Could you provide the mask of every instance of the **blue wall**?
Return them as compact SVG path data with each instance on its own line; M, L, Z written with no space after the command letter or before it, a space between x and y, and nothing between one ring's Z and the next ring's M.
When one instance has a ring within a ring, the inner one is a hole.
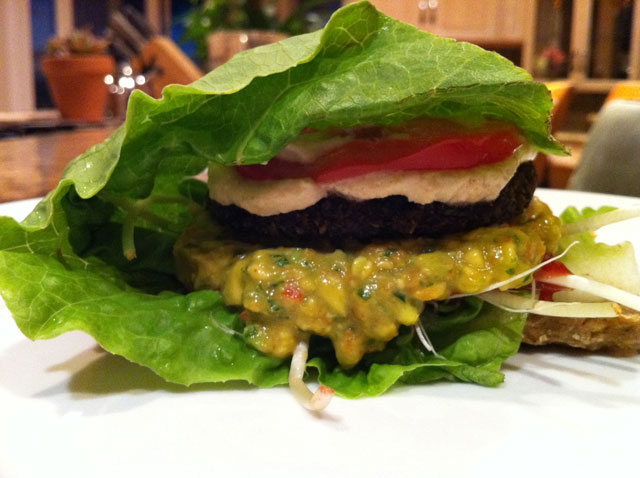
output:
M34 65L36 96L36 104L37 108L52 108L53 104L44 75L41 68L40 61L41 57L46 51L46 46L49 39L55 36L55 7L54 0L31 0L32 41L34 53Z

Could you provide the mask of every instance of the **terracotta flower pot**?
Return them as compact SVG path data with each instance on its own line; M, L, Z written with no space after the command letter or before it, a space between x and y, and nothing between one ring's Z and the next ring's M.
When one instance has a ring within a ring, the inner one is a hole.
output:
M114 72L115 68L115 60L109 55L88 55L86 56L56 57L45 57L42 61L43 70L46 76L55 102L63 118L76 121L99 122L103 120L105 108L108 96L108 88L104 81L105 76Z

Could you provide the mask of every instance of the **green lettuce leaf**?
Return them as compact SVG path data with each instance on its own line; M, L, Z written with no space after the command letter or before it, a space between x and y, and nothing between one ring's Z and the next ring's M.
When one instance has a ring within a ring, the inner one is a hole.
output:
M563 237L560 244L561 249L565 249L574 242L578 241L560 260L572 273L625 290L636 295L640 294L640 274L633 245L628 241L612 245L597 242L595 235L589 232L574 234ZM603 206L597 209L587 207L581 210L574 207L567 208L560 217L564 224L569 224L601 214L616 210L609 206Z
M210 290L184 295L167 292L157 295L145 294L132 289L114 277L110 280L95 270L71 267L54 258L6 251L0 254L0 290L18 325L24 334L31 339L49 339L71 330L82 330L94 337L106 350L148 367L167 380L187 385L200 382L216 382L236 379L262 386L269 386L286 383L288 370L283 361L260 353L245 343L241 334L242 322L237 315L224 307L220 295Z
M245 343L242 332L243 323L238 314L225 307L219 293L212 291L193 292L185 295L168 292L155 295L143 293L129 286L115 274L111 276L97 263L92 266L78 264L74 266L55 257L4 250L0 255L0 290L21 331L31 339L49 339L71 330L81 330L91 335L108 351L145 366L169 381L182 384L244 380L257 386L266 387L287 383L289 361L264 355ZM506 313L474 298L467 298L463 307L435 320L423 319L430 337L442 357L437 357L425 351L411 330L405 331L382 352L368 355L358 368L346 371L337 366L331 350L310 360L310 365L318 369L320 382L333 388L339 396L354 398L379 395L396 383L417 384L442 379L457 380L491 386L500 384L504 377L499 371L502 362L518 350L526 315Z
M73 185L81 198L91 197L103 189L113 194L135 198L148 197L159 177L196 175L211 161L226 165L266 162L307 127L353 126L371 124L392 124L423 116L474 122L484 117L515 123L539 151L563 155L564 148L549 135L549 115L553 103L544 84L534 83L529 74L502 57L473 45L435 36L385 16L366 1L346 6L337 12L323 30L244 52L189 86L172 85L165 88L162 99L155 100L137 90L131 95L125 124L103 143L93 148L70 164L58 186L25 222L28 227L45 227L50 219L55 201Z
M159 101L135 90L130 98L126 122L112 136L69 163L60 182L20 225L9 218L0 218L0 291L22 332L31 339L48 339L70 330L82 330L92 335L106 350L146 366L168 380L183 384L241 379L263 387L287 382L288 362L263 355L247 346L239 333L243 325L236 312L225 307L216 291L187 293L175 278L171 248L179 234L201 209L207 187L192 178L213 162L225 165L267 162L306 127L319 128L398 123L423 116L475 123L486 117L514 123L539 151L561 154L563 149L549 134L550 95L543 85L534 83L528 74L501 57L466 43L436 37L378 13L367 1L345 7L334 15L324 30L245 52L189 86L168 86ZM517 350L523 317L501 313L486 306L472 313L468 310L429 332L445 359L427 355L408 332L394 341L385 352L368 358L358 370L346 372L336 367L330 354L312 359L321 379L346 397L377 395L396 382L419 383L444 378L495 385L503 379L498 369L503 359ZM132 261L123 258L123 251L138 253Z
M219 292L207 291L184 294L168 291L158 294L146 293L142 287L133 287L128 262L124 268L105 260L112 254L121 257L117 252L85 257L76 256L58 230L64 226L64 214L58 214L52 227L34 232L25 231L14 219L0 218L0 291L21 331L32 340L52 338L70 330L81 330L93 336L105 349L149 368L167 380L182 384L242 380L263 387L287 383L289 363L260 353L245 343L242 333L243 324L238 313L224 306ZM406 330L382 352L368 355L358 368L346 371L337 366L332 350L319 347L309 365L319 370L319 381L333 388L339 395L350 398L379 395L398 382L408 384L424 383L442 379L471 382L494 387L504 380L499 370L502 362L518 350L526 315L506 313L474 298L466 298L460 307L444 308L438 313L424 313L422 321L441 358L426 352L411 330ZM146 277L163 268L143 256L142 263L148 263Z
M527 315L506 312L471 296L460 302L462 306L447 314L432 314L422 319L430 339L440 356L436 356L426 351L411 329L406 331L389 344L384 351L366 356L360 368L347 371L324 359L314 357L309 364L319 370L319 381L333 388L337 394L349 398L357 398L380 395L396 383L407 384L421 384L443 379L475 383L486 386L496 386L503 382L505 376L499 371L503 362L518 351Z

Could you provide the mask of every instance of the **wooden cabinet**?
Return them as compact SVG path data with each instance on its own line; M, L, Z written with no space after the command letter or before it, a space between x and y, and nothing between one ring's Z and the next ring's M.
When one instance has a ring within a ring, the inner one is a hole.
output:
M574 0L570 2L556 2L552 0L535 0L536 9L530 56L523 58L523 63L540 64L536 59L542 59L549 50L559 51L566 59L566 65L560 72L546 71L544 67L529 70L542 79L555 78L561 75L570 78L577 94L605 96L620 80L640 80L640 0Z
M561 20L561 29L568 29L566 45L559 45L568 59L568 75L578 92L605 94L619 79L613 64L621 52L613 42L614 36L621 34L616 25L616 15L622 7L633 10L630 20L631 33L628 47L624 53L627 57L626 79L640 80L640 0L574 0L570 2L557 2L553 0L369 0L380 10L393 17L439 35L473 43L502 53L520 50L515 62L533 74L540 74L536 67L545 48L554 44L544 34L557 26L551 13L552 8L563 8L569 10L569 18ZM348 4L356 0L343 0Z
M421 20L422 10L420 9L418 0L403 0L399 1L395 0L372 0L371 3L375 5L377 9L381 11L387 15L404 22L418 26ZM345 3L352 3L357 0L353 0Z
M595 0L574 0L573 4L571 38L571 59L570 78L577 82L596 89L602 86L605 93L616 80L606 78L615 77L620 80L620 68L614 68L614 62L620 54L626 56L626 67L622 68L623 74L627 79L636 80L640 79L640 0L596 2ZM626 27L631 30L624 33L616 30L626 23L617 24L617 14L626 9L628 23ZM628 35L625 46L616 41L616 37Z
M420 26L439 35L457 38L490 38L494 37L496 26L497 1L493 0L475 1L470 2L463 0L438 0L440 1L424 2L428 5L433 4L432 22Z
M532 4L531 0L380 0L372 0L373 4L383 12L395 18L415 25L427 31L443 36L490 46L517 46L523 43L526 30L525 25L527 12Z

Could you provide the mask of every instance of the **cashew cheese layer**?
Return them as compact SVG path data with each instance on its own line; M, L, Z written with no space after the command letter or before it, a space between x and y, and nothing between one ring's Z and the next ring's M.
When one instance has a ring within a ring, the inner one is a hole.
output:
M340 195L353 200L364 200L387 197L393 195L403 195L413 202L420 204L426 204L437 201L453 204L459 204L493 200L497 197L502 189L514 175L520 163L534 159L536 152L531 146L523 145L511 157L504 161L467 170L433 171L399 171L377 172L329 183L319 184L308 178L287 179L274 181L254 181L238 175L231 167L211 167L209 171L209 189L211 199L223 205L236 205L255 215L268 216L307 208L330 195Z

